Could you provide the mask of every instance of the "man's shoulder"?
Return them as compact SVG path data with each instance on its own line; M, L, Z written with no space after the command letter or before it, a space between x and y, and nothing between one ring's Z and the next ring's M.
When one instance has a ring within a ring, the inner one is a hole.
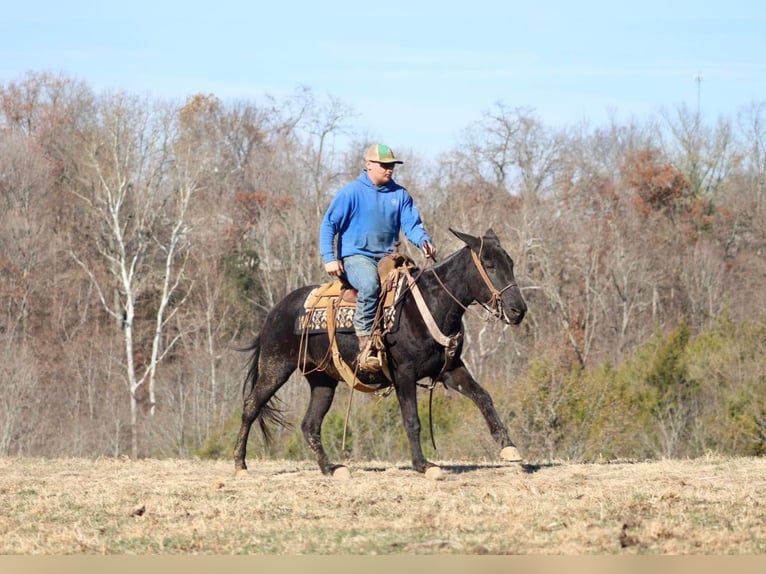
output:
M359 191L364 189L370 186L361 175L355 179L350 181L341 187L335 195L347 194L351 194Z

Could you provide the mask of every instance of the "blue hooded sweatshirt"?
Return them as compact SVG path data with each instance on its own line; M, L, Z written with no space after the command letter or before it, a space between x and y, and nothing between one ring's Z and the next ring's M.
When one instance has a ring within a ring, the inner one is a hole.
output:
M320 225L319 238L320 253L324 263L358 254L379 259L388 253L393 252L394 244L399 238L399 232L403 231L407 239L420 249L424 242L432 242L424 228L418 211L411 197L405 188L391 180L388 184L381 186L374 185L368 176L367 171L363 171L358 178L340 189L331 202ZM337 235L337 255L332 243Z

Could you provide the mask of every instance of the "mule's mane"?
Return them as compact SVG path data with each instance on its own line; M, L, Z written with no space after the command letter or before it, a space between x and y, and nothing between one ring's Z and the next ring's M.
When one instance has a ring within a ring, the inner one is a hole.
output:
M440 262L434 265L434 268L437 270L443 266L445 266L464 251L468 246L464 246L453 252Z

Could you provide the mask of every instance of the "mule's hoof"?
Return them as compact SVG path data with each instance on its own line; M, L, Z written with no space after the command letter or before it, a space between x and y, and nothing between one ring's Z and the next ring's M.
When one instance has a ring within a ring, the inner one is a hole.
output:
M236 478L240 478L247 477L248 473L247 469L237 469L235 472L234 477Z
M500 457L504 460L510 462L521 462L522 458L521 454L515 446L507 446L502 449L500 453Z
M332 471L332 477L339 480L351 480L351 475L350 470L345 466L339 466Z
M426 469L425 473L425 477L430 480L444 480L444 474L441 468L437 466L431 466Z

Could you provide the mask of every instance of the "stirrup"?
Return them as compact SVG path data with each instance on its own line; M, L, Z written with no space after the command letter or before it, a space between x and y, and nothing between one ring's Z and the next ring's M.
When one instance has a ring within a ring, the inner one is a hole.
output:
M357 360L359 369L363 371L372 373L380 371L382 367L382 364L379 356L371 353L369 350L366 352L360 353Z
M380 354L372 348L372 342L370 339L363 349L359 353L357 358L358 368L363 371L372 373L380 371L382 367L382 364Z

